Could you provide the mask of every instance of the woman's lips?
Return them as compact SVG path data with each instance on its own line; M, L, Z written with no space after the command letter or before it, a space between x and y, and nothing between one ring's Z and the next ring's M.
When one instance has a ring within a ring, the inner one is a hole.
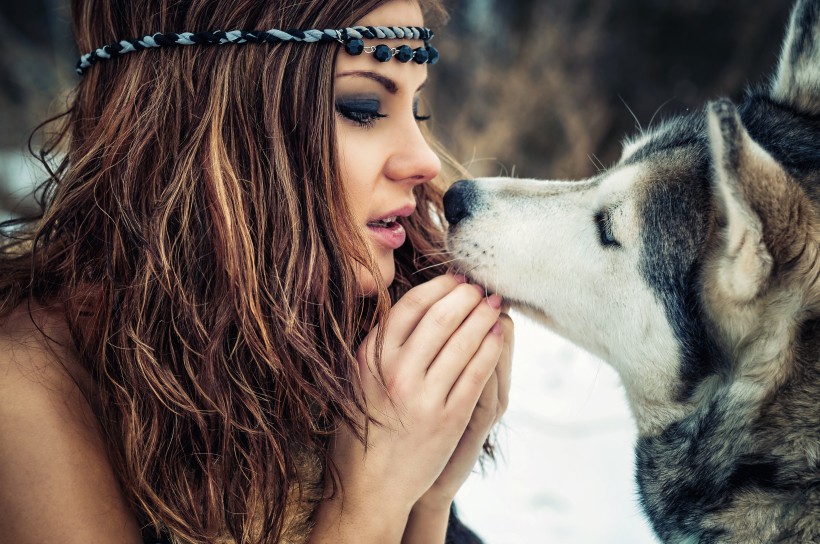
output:
M384 246L392 250L396 250L404 244L406 240L406 232L403 226L396 221L384 226L371 223L367 225L371 237Z
M372 219L367 223L367 227L372 238L380 245L391 250L395 250L402 246L406 240L406 232L404 228L397 220L408 217L414 213L416 206L414 202L410 202L392 211L384 213L384 215L379 215Z

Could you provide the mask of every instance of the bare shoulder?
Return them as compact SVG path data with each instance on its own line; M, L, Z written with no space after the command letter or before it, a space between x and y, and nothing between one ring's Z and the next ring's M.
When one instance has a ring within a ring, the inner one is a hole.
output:
M60 312L41 307L28 308L24 305L0 320L0 434L3 438L0 442L0 534L14 543L54 542L73 543L140 542L138 528L111 467L96 419L85 395L90 384L70 346L68 331Z
M22 304L9 314L0 318L0 388L5 389L7 394L13 394L15 390L27 390L31 382L44 386L55 386L66 378L80 377L76 372L80 367L69 346L70 340L67 328L57 309Z
M46 405L52 405L67 418L84 415L85 394L90 392L91 380L81 367L72 348L67 326L59 311L55 309L23 304L8 315L0 318L0 394L7 402L0 403L0 416L13 411L17 412L19 403L29 404L35 402Z

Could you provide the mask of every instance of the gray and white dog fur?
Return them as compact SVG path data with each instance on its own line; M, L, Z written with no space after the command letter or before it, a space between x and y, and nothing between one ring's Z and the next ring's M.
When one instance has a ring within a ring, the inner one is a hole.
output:
M448 245L461 270L543 324L610 363L620 374L640 434L636 446L636 471L641 503L661 541L673 543L820 543L820 0L797 0L776 73L768 85L749 91L740 105L718 99L700 111L678 116L626 143L620 161L610 169L582 182L491 178L459 182L444 197L449 226Z

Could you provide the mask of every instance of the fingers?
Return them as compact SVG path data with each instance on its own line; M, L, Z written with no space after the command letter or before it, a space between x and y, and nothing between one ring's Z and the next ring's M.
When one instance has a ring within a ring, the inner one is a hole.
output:
M386 325L385 336L385 345L394 346L400 346L404 344L433 306L461 285L466 284L466 279L462 276L456 276L447 274L436 278L413 288L397 301L391 310L389 321Z
M444 399L471 360L476 355L485 339L490 334L494 334L490 331L496 324L500 311L501 299L497 295L493 295L487 299L479 301L455 332L445 339L445 343L436 355L432 363L427 370L426 380L432 389Z
M480 449L490 430L497 420L499 409L499 383L498 368L492 373L479 398L475 409L468 425L468 431L473 431L477 434L475 438L478 443L478 449Z
M429 311L431 307L460 285L465 284L466 280L463 276L456 276L448 274L435 278L408 291L392 308L387 323L380 325L369 333L360 347L357 354L360 362L365 362L373 373L372 363L376 345L376 339L380 328L384 325L384 348L385 352L402 346L417 327L419 323Z
M445 275L412 289L392 307L389 320L384 326L383 375L389 396L397 395L394 401L419 401L425 398L443 407L459 381L473 386L462 385L464 399L471 398L471 405L465 407L468 416L475 407L484 385L497 364L504 342L504 322L498 320L503 300L496 295L487 298L483 287L465 283L464 277ZM370 333L359 351L360 363L365 364L373 358L376 331ZM505 400L508 392L509 376L507 366L502 367L501 380Z
M501 313L498 320L503 330L503 341L498 363L493 373L480 396L468 427L473 428L481 434L483 440L494 425L500 421L509 404L509 398L514 338L514 323L508 314L504 312L506 304L501 309Z
M511 375L512 359L514 351L514 323L508 314L503 312L503 307L499 320L503 329L503 343L498 365L495 372L498 378L498 412L496 416L496 423L506 410L509 404L509 395L511 383Z
M459 376L448 394L445 405L445 409L449 408L458 411L468 408L470 415L476 405L480 396L495 370L499 360L503 343L503 329L500 324L493 326L491 330L484 338L476 354L469 362Z

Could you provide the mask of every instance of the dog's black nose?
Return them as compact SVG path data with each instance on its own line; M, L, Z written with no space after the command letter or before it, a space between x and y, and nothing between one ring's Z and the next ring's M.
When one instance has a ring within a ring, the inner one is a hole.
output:
M461 180L451 186L444 196L444 206L445 216L450 225L454 226L470 215L471 205L473 202L475 193L474 182L470 180Z

